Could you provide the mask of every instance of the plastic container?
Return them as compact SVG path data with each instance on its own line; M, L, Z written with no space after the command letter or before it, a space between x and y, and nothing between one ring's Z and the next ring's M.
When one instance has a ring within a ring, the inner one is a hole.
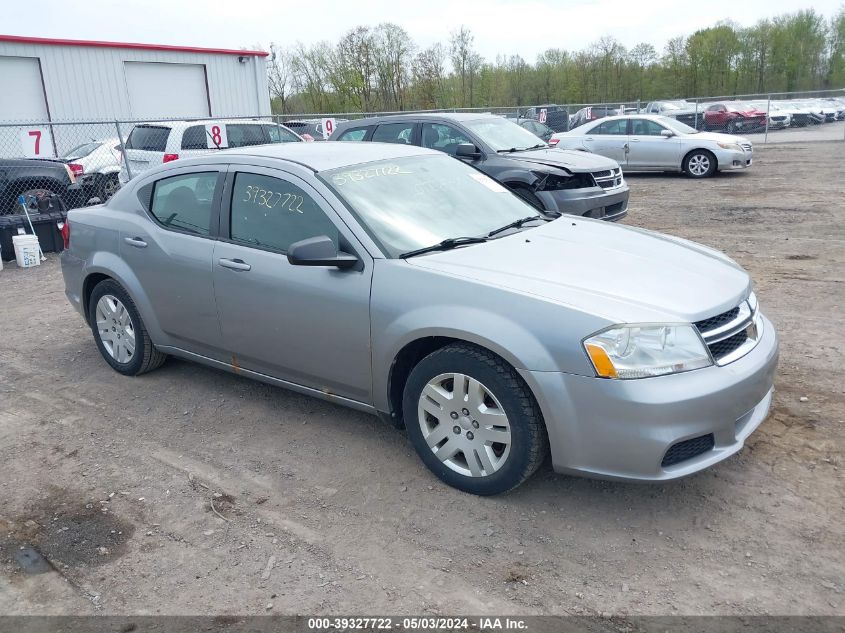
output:
M13 240L16 262L18 267L25 268L37 266L41 264L40 252L38 238L33 235L16 235L11 239Z
M50 211L43 213L30 212L30 217L44 253L53 252L59 252L63 250L63 239L58 228L58 223L66 221L67 212L55 211ZM0 215L0 247L2 251L2 256L8 261L14 258L13 236L25 233L29 234L31 230L28 221L23 213L11 215Z

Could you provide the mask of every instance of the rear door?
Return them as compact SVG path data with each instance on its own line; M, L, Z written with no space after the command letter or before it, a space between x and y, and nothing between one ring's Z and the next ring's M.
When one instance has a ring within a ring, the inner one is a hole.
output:
M627 165L628 133L628 119L616 119L602 122L583 133L582 141L585 148L594 153L608 157L616 161L623 167Z
M656 122L648 119L635 118L630 120L630 131L627 164L628 169L679 169L681 160L680 153L680 141L676 136L666 137L662 136L662 132L668 129Z
M170 126L163 126L147 124L141 124L135 126L130 133L125 143L124 160L133 178L150 168L162 164L171 130Z
M169 344L199 354L215 358L220 358L221 339L212 281L212 257L219 224L219 208L226 166L209 165L187 167L166 172L166 176L141 187L139 193L149 217L129 215L120 237L120 255L137 277L155 311L161 328L170 339Z

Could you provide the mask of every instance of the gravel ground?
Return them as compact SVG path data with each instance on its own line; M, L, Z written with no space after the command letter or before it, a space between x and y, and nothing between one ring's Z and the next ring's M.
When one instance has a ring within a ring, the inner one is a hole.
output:
M845 462L845 372L842 368L845 241L844 143L772 145L760 151L752 169L699 182L674 175L632 175L630 224L672 233L722 249L751 271L762 307L780 330L782 353L773 412L736 457L686 480L660 485L626 485L555 475L547 465L518 491L496 498L476 498L447 488L426 471L402 433L367 415L175 359L156 372L133 380L114 373L99 356L88 329L66 301L56 255L38 269L18 270L12 264L0 273L0 464L0 614L83 614L434 613L591 614L845 614Z

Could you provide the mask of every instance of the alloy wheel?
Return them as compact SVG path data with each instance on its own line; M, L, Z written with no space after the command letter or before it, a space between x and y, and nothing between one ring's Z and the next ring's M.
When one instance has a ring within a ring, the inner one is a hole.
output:
M111 357L119 363L129 363L134 355L136 345L135 332L129 312L124 304L115 296L108 294L101 297L97 303L96 312L97 331L104 348Z
M689 158L688 165L688 170L695 176L703 176L710 170L710 159L705 155L701 154L697 154Z
M432 378L423 389L418 402L418 418L423 437L435 456L446 466L457 473L471 477L486 477L498 471L507 462L511 445L511 430L507 415L496 396L485 385L470 376L460 373L446 373Z

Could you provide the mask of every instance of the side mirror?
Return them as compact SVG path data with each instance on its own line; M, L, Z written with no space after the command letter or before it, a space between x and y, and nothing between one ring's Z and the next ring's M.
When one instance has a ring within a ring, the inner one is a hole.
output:
M336 267L342 269L352 268L359 262L358 258L354 255L338 251L333 241L328 236L322 235L316 237L305 239L294 243L288 248L287 257L290 264L298 266L315 266Z
M670 130L663 129L660 133L662 137L666 138L670 138L674 136L676 134Z
M469 143L462 143L457 146L455 155L459 158L470 158L475 159L481 157L481 153L477 147L473 144Z

